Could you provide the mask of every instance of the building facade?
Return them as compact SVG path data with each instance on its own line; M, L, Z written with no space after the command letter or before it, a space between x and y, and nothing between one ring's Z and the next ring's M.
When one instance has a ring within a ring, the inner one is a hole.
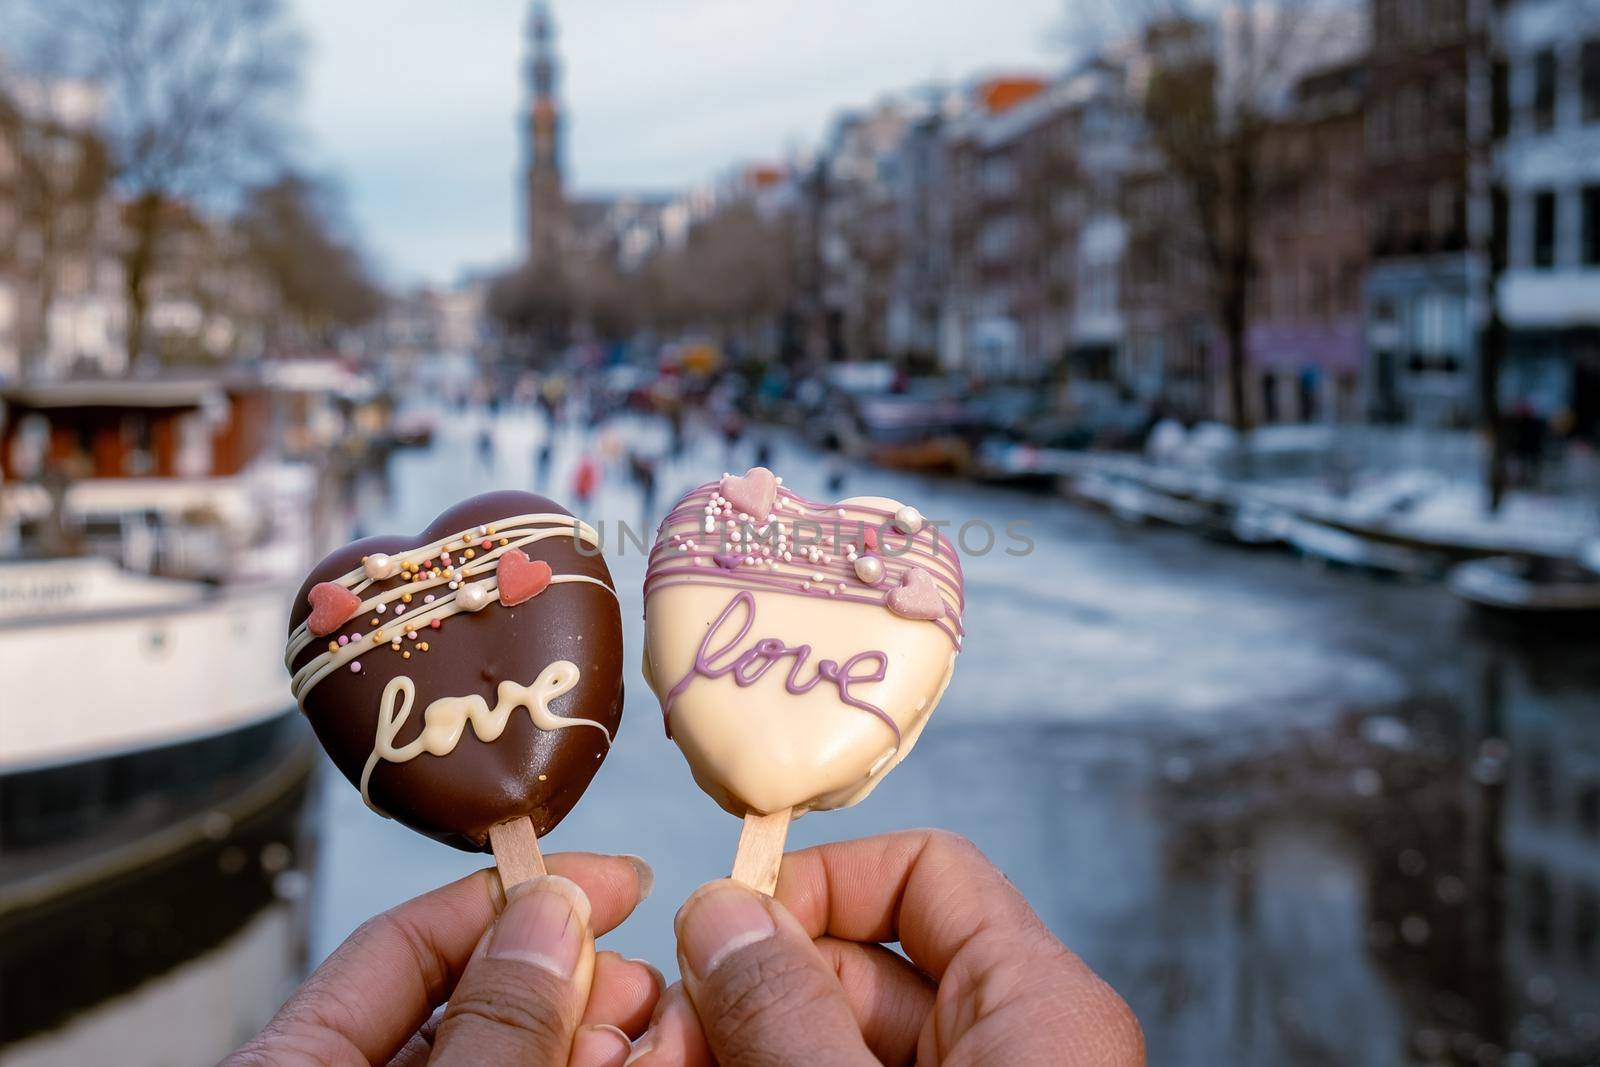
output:
M1262 149L1262 203L1256 234L1258 275L1251 326L1247 334L1247 399L1253 423L1348 421L1360 418L1358 385L1363 361L1362 285L1367 268L1369 226L1363 146L1366 64L1358 60L1311 73L1298 83L1290 111L1266 132Z
M1497 283L1500 314L1506 328L1506 356L1499 383L1502 409L1535 415L1559 431L1600 438L1600 8L1580 0L1515 0L1500 11L1500 140L1495 162L1503 199L1506 266Z
M1478 338L1485 263L1468 248L1469 84L1470 37L1467 0L1371 0L1370 88L1366 116L1366 166L1371 209L1371 262L1364 289L1367 359L1366 409L1375 420L1439 426L1464 425L1477 418Z

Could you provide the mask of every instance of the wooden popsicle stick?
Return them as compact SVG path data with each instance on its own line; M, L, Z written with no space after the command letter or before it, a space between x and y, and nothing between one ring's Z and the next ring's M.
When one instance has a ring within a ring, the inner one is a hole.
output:
M508 891L517 884L546 874L546 868L539 849L536 834L530 819L524 816L491 827L489 834L491 847L504 889Z
M785 809L768 815L746 812L732 870L732 878L764 894L772 895L777 885L792 809Z

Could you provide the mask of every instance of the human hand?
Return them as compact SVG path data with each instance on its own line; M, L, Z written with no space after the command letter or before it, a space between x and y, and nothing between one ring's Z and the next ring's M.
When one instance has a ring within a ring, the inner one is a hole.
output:
M363 924L326 960L256 1038L225 1061L223 1067L281 1067L288 1064L389 1065L519 1063L572 1067L618 1067L629 1055L629 1039L644 1030L662 990L662 978L650 965L594 949L594 938L620 924L649 892L654 874L636 858L570 853L545 857L551 875L514 886L507 903L496 872L486 869L401 905ZM431 1014L448 999L444 1013Z
M785 856L775 900L726 879L710 883L691 896L676 917L682 980L662 996L650 1029L638 1042L632 1067L720 1067L877 1064L1142 1065L1145 1053L1139 1024L1122 1000L1054 937L1010 882L970 842L945 832L914 831L812 848ZM910 962L883 945L898 940Z

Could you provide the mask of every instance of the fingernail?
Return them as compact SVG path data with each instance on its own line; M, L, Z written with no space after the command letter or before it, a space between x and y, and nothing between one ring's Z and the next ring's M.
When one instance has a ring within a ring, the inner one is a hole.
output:
M584 1027L575 1035L569 1063L582 1066L620 1064L630 1057L632 1046L625 1034L617 1027L606 1024L598 1024Z
M590 906L581 888L569 880L558 876L542 876L514 886L508 895L510 899L491 936L487 953L490 958L519 960L545 969L563 978L571 978L577 966L590 916Z
M638 881L639 891L639 901L642 902L650 897L655 881L655 874L652 867L642 857L632 854L625 854L621 857L628 861L635 869Z
M765 906L753 892L731 882L720 882L703 889L685 905L679 919L679 934L689 966L697 976L706 977L732 952L775 935L775 925Z
M632 1045L632 1052L624 1062L623 1067L629 1067L635 1064L644 1057L654 1051L655 1045L656 1029L653 1027L648 1030L637 1040Z

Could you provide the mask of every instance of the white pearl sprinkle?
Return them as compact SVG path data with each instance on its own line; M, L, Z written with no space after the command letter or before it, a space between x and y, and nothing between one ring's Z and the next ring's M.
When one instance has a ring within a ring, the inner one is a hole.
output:
M874 556L866 555L857 558L853 565L856 576L864 583L870 585L878 585L884 577L884 567L882 561Z

